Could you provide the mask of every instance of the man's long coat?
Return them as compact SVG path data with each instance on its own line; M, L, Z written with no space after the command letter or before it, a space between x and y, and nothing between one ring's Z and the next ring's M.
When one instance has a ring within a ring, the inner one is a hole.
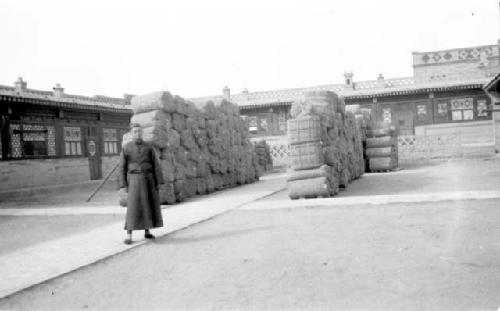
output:
M162 227L163 223L159 201L159 195L157 189L159 185L164 183L163 178L162 171L155 154L154 148L149 144L143 141L133 141L126 144L122 149L120 163L120 188L128 188L127 207L125 226L125 230L140 230L158 227Z

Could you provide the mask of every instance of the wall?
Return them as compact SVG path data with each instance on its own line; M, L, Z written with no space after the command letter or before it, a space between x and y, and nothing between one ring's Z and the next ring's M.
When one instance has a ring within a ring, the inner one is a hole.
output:
M64 159L50 159L0 161L0 191L5 191L23 188L38 187L88 181L90 180L88 158L68 158Z

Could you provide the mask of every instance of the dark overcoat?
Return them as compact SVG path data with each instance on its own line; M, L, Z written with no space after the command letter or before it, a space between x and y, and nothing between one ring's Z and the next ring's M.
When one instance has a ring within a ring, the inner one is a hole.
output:
M163 226L158 190L159 184L164 184L162 171L157 159L154 149L151 145L143 141L133 141L126 144L122 149L120 163L120 187L128 189L126 218L125 225L125 230L141 230L159 227Z

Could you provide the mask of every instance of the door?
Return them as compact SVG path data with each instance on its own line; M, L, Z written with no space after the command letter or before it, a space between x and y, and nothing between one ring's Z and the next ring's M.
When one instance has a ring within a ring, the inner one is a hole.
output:
M402 136L413 135L414 135L414 124L413 120L414 120L413 112L411 111L399 111L396 113L395 120L396 126L398 131L398 135Z
M89 163L90 177L91 180L102 179L102 172L100 152L100 142L98 132L98 128L94 126L90 126L87 133L86 140L86 151Z

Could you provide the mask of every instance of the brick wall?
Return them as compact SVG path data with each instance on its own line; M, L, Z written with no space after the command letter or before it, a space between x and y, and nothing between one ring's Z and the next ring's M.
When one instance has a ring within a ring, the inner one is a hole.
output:
M90 180L88 158L75 158L73 159L51 159L29 160L24 160L4 161L0 162L0 191L4 191L24 188L39 187L62 184L81 182Z

